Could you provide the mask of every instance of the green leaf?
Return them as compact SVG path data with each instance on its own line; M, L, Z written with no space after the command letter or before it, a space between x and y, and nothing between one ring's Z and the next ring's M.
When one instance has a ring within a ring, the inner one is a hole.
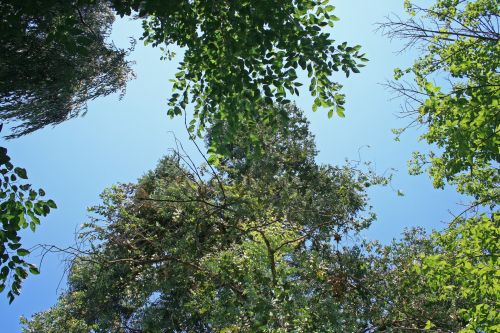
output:
M24 179L28 179L27 173L25 169L24 168L16 167L15 169L14 167L14 171L20 178Z
M12 248L10 249L15 250L21 247L21 244L19 243L13 243L15 244L10 243L8 244L9 248Z
M328 5L325 7L325 11L330 12L331 12L336 8L332 5Z
M55 209L57 208L57 206L55 202L51 199L50 198L47 202L47 204L50 208Z
M29 251L25 249L18 249L17 252L18 255L21 256L26 256L30 254L30 251Z
M344 114L345 110L344 107L340 106L337 106L336 108L336 112L339 117L344 118L345 116L345 112Z
M30 273L34 275L39 275L40 273L39 269L36 267L32 265L30 265L29 268Z

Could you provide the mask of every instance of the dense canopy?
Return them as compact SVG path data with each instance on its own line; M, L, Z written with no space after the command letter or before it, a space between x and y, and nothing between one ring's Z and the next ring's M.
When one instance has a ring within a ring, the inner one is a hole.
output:
M498 206L500 195L500 149L500 5L498 0L453 1L439 0L431 7L423 7L414 2L406 1L406 7L410 16L409 20L393 19L383 25L390 37L407 39L408 45L422 48L422 56L416 60L413 66L405 70L395 69L396 82L390 85L407 98L407 112L414 117L414 122L425 126L425 133L420 137L439 149L426 153L415 152L410 171L414 173L422 173L426 168L436 188L443 188L447 183L455 186L458 192L469 196L473 199L453 220L443 232L434 234L432 239L441 250L438 254L425 257L418 271L429 279L430 287L441 295L441 299L449 299L458 294L470 301L469 306L461 306L460 315L467 324L465 332L489 331L494 332L500 329L500 304L499 261L500 228ZM405 82L402 77L412 78L412 83Z
M70 299L70 307L82 301L82 307L75 310L74 318L86 327L108 332L257 331L272 331L284 329L323 330L332 324L349 327L357 324L353 321L337 322L340 308L336 300L347 286L337 249L342 236L368 226L372 217L362 213L366 205L362 175L351 169L316 165L314 143L301 113L293 107L286 111L294 116L292 122L273 135L269 128L261 127L260 137L266 146L267 156L260 160L248 160L238 153L238 146L233 147L233 153L223 161L219 170L194 169L182 163L182 154L164 158L155 170L148 173L135 184L121 184L104 191L102 204L92 209L96 216L81 234L87 244L88 254L76 256L72 262L69 289L61 301L60 307ZM44 319L50 317L55 309L40 315L31 325L53 325ZM247 138L240 132L241 143ZM55 331L62 331L65 323Z
M87 101L119 91L124 91L125 85L132 75L130 65L125 58L128 52L116 48L108 39L114 19L114 13L105 2L60 1L56 0L44 1L14 1L0 1L0 80L0 120L13 123L13 131L6 137L13 138L27 134L49 125L56 125L87 110Z
M49 331L54 332L244 332L367 332L384 327L399 329L424 326L430 318L444 328L460 327L460 321L444 319L455 310L425 288L426 280L412 272L414 256L422 251L433 254L432 244L418 233L409 234L404 243L386 247L375 244L349 245L351 239L356 239L357 232L368 227L374 217L368 210L364 189L368 183L384 182L383 178L361 172L348 166L338 167L316 165L314 143L303 115L293 106L286 110L293 118L276 133L262 125L259 134L267 153L262 159L246 159L241 152L242 145L235 144L219 169L195 168L183 162L183 154L177 154L162 159L155 170L148 172L135 184L119 184L102 192L102 205L91 208L95 215L80 234L83 248L73 250L68 289L52 309L38 314L30 321L25 321L25 332ZM238 135L243 145L248 136L243 132ZM406 283L415 285L411 292L405 291ZM403 286L400 279L408 279Z
M420 125L431 150L414 153L409 173L417 174L427 171L437 189L451 185L468 200L464 208L441 230L427 234L419 228L407 230L400 240L387 245L363 239L362 234L374 220L366 189L373 185L389 185L392 176L381 177L358 161L341 166L319 165L313 136L303 112L290 101L306 82L314 99L312 109L327 108L329 117L344 116L345 98L333 75L358 73L366 59L359 46L335 41L329 30L335 23L334 7L326 0L247 0L237 1L84 0L0 1L0 120L11 123L11 139L86 112L87 101L122 90L133 75L127 56L130 51L117 48L109 38L116 15L142 20L144 44L161 48L163 59L172 60L174 47L181 49L182 57L168 102L168 115L183 116L190 139L206 163L197 166L183 148L161 159L156 167L134 183L120 183L104 190L101 203L90 209L91 217L79 232L77 245L65 249L41 246L43 256L52 251L65 252L69 262L68 285L56 305L22 321L23 333L160 332L500 332L499 211L500 115L499 111L500 9L499 0L437 0L432 4L404 0L408 17L391 16L380 26L389 37L404 40L407 48L417 47L421 53L410 68L395 70L395 81L387 84L405 98L403 106L410 123L406 129L393 130L398 136L413 125ZM34 229L56 204L26 182L27 170L14 166L5 148L0 148L0 292L6 289L10 303L20 293L21 281L30 274L39 274L38 268L24 259L31 252L21 244L21 229ZM205 140L206 158L195 137Z

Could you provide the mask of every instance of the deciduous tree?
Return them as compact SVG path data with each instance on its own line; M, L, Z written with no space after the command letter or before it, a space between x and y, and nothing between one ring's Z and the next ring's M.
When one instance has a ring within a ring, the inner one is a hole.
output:
M276 132L263 124L257 132L266 150L266 156L260 159L246 159L235 142L229 155L221 161L218 169L197 169L181 162L182 154L164 158L155 170L148 173L135 184L120 184L103 192L103 203L92 210L96 215L81 235L88 242L85 255L78 251L71 266L68 291L53 309L35 316L32 321L26 322L25 332L34 332L36 327L53 327L55 313L72 313L70 322L83 323L97 331L108 332L253 332L318 331L325 332L354 331L367 325L367 319L360 315L371 301L362 290L362 276L368 267L362 263L360 251L342 250L341 241L370 224L374 217L368 212L364 187L368 176L350 167L318 166L314 160L316 151L305 120L297 108L291 107L285 111L293 117ZM243 145L248 134L243 128L239 136ZM69 301L76 297L79 301L74 305Z
M33 232L40 223L40 217L47 215L56 205L53 200L43 200L42 198L45 194L42 189L35 190L29 183L25 183L28 178L25 168L14 167L5 147L0 147L0 262L0 292L8 290L7 295L10 303L14 300L15 296L20 294L22 281L30 274L39 274L38 267L26 261L25 257L30 253L21 242L20 231L29 227Z
M442 299L453 299L458 294L465 302L459 313L464 322L463 332L495 332L499 330L500 320L498 314L500 285L498 280L500 269L498 261L500 236L500 226L498 218L499 187L500 137L500 76L499 72L500 56L500 3L496 0L439 0L429 7L422 7L411 1L405 2L410 19L404 20L395 17L382 26L390 37L407 39L409 46L420 46L424 54L417 59L412 67L404 70L396 69L395 76L397 81L389 85L406 98L408 110L414 117L414 122L425 126L426 131L421 137L439 149L428 154L415 153L411 168L412 173L421 173L426 166L436 188L442 188L447 183L455 185L458 192L473 197L473 202L442 231L433 234L432 239L438 252L425 255L417 270L427 278L429 288L440 294ZM404 76L412 78L412 83L400 83ZM427 328L440 326L430 321Z
M116 48L108 39L114 19L114 14L107 1L38 1L28 0L26 1L1 1L0 6L0 90L0 119L14 124L12 132L6 137L13 138L27 134L49 125L55 125L86 111L88 101L119 91L124 91L125 85L131 75L130 63L125 59L127 51Z

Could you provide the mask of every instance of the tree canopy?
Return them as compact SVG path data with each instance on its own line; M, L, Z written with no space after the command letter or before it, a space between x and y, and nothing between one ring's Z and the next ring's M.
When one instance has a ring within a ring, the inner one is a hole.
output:
M385 179L361 172L351 166L337 167L316 164L314 142L302 113L291 106L287 111L293 117L277 132L263 125L258 133L267 153L265 157L246 159L244 152L248 133L243 129L239 136L242 145L234 144L218 169L194 168L186 155L177 154L164 158L154 170L147 173L135 184L119 184L102 192L103 203L93 208L94 217L81 232L82 245L72 250L68 289L52 309L36 314L31 320L23 319L24 332L165 332L287 332L370 332L381 331L408 332L433 325L437 332L458 330L466 326L458 312L459 307L470 304L464 294L446 297L430 287L431 279L415 272L415 264L421 254L438 255L441 249L420 231L409 231L401 241L385 247L377 243L357 241L357 232L368 227L374 218L367 205L366 186L373 183L384 183Z
M225 1L183 0L172 2L155 0L55 1L34 2L3 1L0 5L2 38L0 81L0 119L20 122L9 137L21 136L49 124L56 124L81 112L89 100L123 89L131 74L126 51L118 49L108 39L114 14L143 20L143 42L162 49L164 59L174 58L171 47L178 46L185 53L173 80L173 92L168 103L170 116L184 116L191 139L204 137L209 156L201 167L181 150L167 156L135 183L112 185L101 194L102 203L90 209L92 215L79 234L79 243L62 251L69 255L68 286L55 306L22 321L24 332L364 332L496 332L500 330L499 238L499 114L500 8L498 0L437 0L431 6L419 6L416 1L404 0L408 18L391 17L381 26L389 37L407 40L406 47L418 47L421 53L410 68L395 70L395 81L388 84L406 99L406 115L413 117L410 125L424 125L423 140L433 147L430 153L415 152L409 171L415 174L427 171L437 189L449 184L472 200L444 229L428 235L418 228L406 231L401 240L385 245L360 239L358 235L374 221L365 188L375 184L387 184L389 179L359 170L359 165L331 166L316 163L316 148L304 114L290 102L290 95L299 95L299 73L307 74L310 93L315 97L312 109L328 108L328 116L344 116L344 97L333 76L337 72L358 73L366 59L358 47L336 42L327 31L338 20L328 0L263 1L259 0ZM11 278L10 301L19 293L21 280L39 270L22 258L30 252L22 247L18 231L29 226L33 229L56 203L40 199L45 194L18 180L27 178L26 170L12 166L6 150L0 147L0 212L0 292Z
M36 189L26 182L28 178L25 168L14 167L5 147L0 147L0 253L0 292L7 290L7 296L11 304L15 297L20 294L22 281L30 274L39 274L38 268L24 259L31 252L22 247L20 230L28 228L33 232L40 223L40 217L46 216L56 205L53 200L42 200L46 193L41 189Z
M154 46L176 44L186 49L184 57L174 81L174 92L169 102L170 108L168 112L171 116L180 115L191 102L194 106L194 117L190 128L193 132L197 121L199 135L208 124L213 132L221 131L217 125L222 120L228 122L224 137L214 136L219 139L213 142L213 149L220 150L221 143L230 142L238 126L267 122L272 126L279 118L288 115L274 113L274 109L260 106L289 103L289 95L299 95L298 70L306 71L310 80L309 91L315 97L313 109L326 106L329 118L335 113L344 116L344 95L339 92L341 86L333 80L333 73L343 71L348 77L351 72L359 73L360 62L367 61L360 52L360 46L349 46L346 42L336 43L324 27L333 27L338 18L332 13L335 8L326 1L244 1L232 2L222 1L212 2L202 1L181 1L173 5L160 5L156 2L135 2L122 13L130 13L130 8L148 17L144 24L144 40Z
M416 153L413 167L416 172L429 165L429 173L433 178L435 186L441 188L447 182L457 186L458 192L473 196L483 204L496 203L499 197L498 189L500 153L498 149L500 142L500 112L499 114L500 78L498 71L500 63L500 9L498 0L457 1L440 1L428 8L424 8L407 1L406 6L411 19L405 20L393 19L382 26L390 37L406 39L409 46L420 46L424 54L417 59L412 67L407 69L396 69L395 74L396 82L391 84L398 92L408 98L407 111L415 116L415 122L426 126L427 130L421 138L441 149L427 154ZM408 75L412 76L412 83L400 82Z
M0 2L0 120L12 125L7 138L16 138L47 126L57 124L86 112L88 101L119 91L124 91L127 82L133 75L130 62L126 58L129 51L117 48L109 38L116 15L133 17L143 21L145 43L165 47L177 45L185 50L184 58L175 77L174 91L169 103L171 117L186 111L187 105L194 104L194 118L189 128L193 134L198 120L198 135L202 134L206 126L211 126L212 138L217 138L208 146L213 158L225 152L220 149L235 140L234 134L238 127L244 126L251 131L256 130L256 124L264 122L274 129L288 117L284 108L272 108L273 103L288 104L287 96L298 93L298 69L306 70L311 80L309 89L316 97L314 107L328 107L330 118L334 111L343 116L344 96L339 93L340 86L332 81L333 72L342 70L346 75L358 71L359 61L366 61L358 46L351 47L344 43L335 44L324 28L333 26L338 18L331 13L335 9L325 1L242 1L236 2L214 1L179 1L172 3L161 1L98 1L90 0L10 1ZM247 143L259 145L254 134ZM23 207L22 211L31 211L31 207ZM166 50L166 59L172 55Z
M500 318L498 311L500 300L499 265L498 261L500 236L500 226L498 216L499 191L500 131L500 8L498 0L453 1L439 0L431 7L422 7L412 1L405 2L410 19L393 18L381 26L390 37L407 39L409 46L419 46L423 52L411 68L395 71L396 82L389 84L407 99L407 112L414 117L415 123L424 125L426 130L422 138L439 149L426 154L415 152L410 171L420 174L426 167L437 188L443 188L447 184L455 185L458 192L473 197L473 202L451 222L444 231L433 233L432 240L440 250L432 255L423 255L423 260L416 270L428 279L430 288L439 293L443 299L452 299L457 293L468 300L460 309L459 314L466 324L462 332L494 332L500 330ZM409 75L411 82L401 81ZM435 327L431 321L429 327Z
M6 137L13 138L27 134L49 125L55 125L86 111L87 101L119 91L124 91L125 85L132 74L129 62L125 59L127 51L116 48L108 39L114 19L114 14L107 2L85 1L65 1L53 0L40 2L32 0L18 1L0 2L0 82L0 120L13 123L13 131Z
M152 0L147 1L119 0L100 2L89 0L61 1L55 0L42 3L35 1L2 1L2 48L1 101L0 118L19 122L10 138L26 134L49 124L57 124L80 113L86 106L87 101L123 89L131 75L129 63L125 59L126 51L118 49L107 40L115 14L134 17L143 20L145 43L162 47L168 60L173 56L168 47L174 44L184 49L184 56L174 80L174 91L170 98L168 114L173 116L182 114L190 104L194 106L194 112L190 130L201 135L205 127L210 126L215 133L220 129L213 124L227 121L226 136L216 135L225 142L213 142L211 149L217 151L226 142L231 142L236 127L243 123L250 125L265 121L273 126L280 116L286 118L287 114L276 114L261 105L284 104L289 103L289 95L299 95L298 70L306 71L310 79L309 90L315 98L313 109L326 107L330 118L335 113L344 116L344 95L339 92L341 85L332 80L335 72L342 71L347 75L359 72L360 62L368 61L360 51L360 46L349 46L346 42L336 43L325 29L338 20L327 0L261 1L178 1L174 3Z
M348 167L318 166L314 160L316 151L305 120L294 106L285 111L294 117L276 133L261 125L260 139L266 144L267 158L248 160L233 147L233 153L224 160L218 170L192 168L182 162L182 154L164 158L155 170L148 173L135 184L120 184L104 191L102 204L91 209L96 215L81 235L87 243L87 255L78 254L72 262L68 290L56 307L26 323L25 332L44 330L55 322L46 321L63 307L71 307L72 319L61 324L54 332L61 332L76 321L87 331L91 329L106 332L181 332L185 331L212 332L260 331L275 332L290 330L303 331L338 331L341 327L348 331L361 325L355 317L339 319L344 310L354 311L357 302L366 302L361 293L349 302L339 304L345 290L352 290L353 296L360 290L357 282L348 281L350 270L363 272L363 267L344 267L344 261L356 261L356 253L341 253L338 245L342 238L369 225L374 216L363 212L367 207L364 185L368 176ZM246 138L243 131L240 135L242 144Z

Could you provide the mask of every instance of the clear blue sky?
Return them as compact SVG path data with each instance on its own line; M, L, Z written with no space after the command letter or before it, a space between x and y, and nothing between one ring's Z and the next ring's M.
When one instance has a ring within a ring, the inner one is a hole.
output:
M54 128L47 128L26 137L0 144L7 146L15 164L27 168L31 183L45 189L49 197L56 201L59 208L43 221L36 233L24 232L24 241L30 244L47 243L63 246L73 244L76 229L86 220L86 207L98 203L100 191L114 183L134 181L158 162L173 146L173 133L184 142L189 152L195 153L186 136L181 119L170 120L166 115L166 102L171 90L169 80L175 72L177 62L161 62L159 50L143 46L140 41L131 57L136 63L134 68L138 78L129 83L125 97L120 102L116 95L97 100L89 104L89 112L85 117L71 120ZM398 169L392 185L405 193L405 197L398 197L389 187L369 191L378 220L367 233L367 237L387 242L400 234L405 227L420 225L428 229L442 227L451 217L449 210L458 210L457 203L461 199L451 190L434 190L427 176L407 176L406 163L414 150L426 148L425 143L417 143L418 131L409 131L399 143L394 141L391 128L404 127L406 120L397 119L400 101L391 100L391 93L380 84L391 77L393 68L411 64L416 53L396 54L402 44L392 43L375 31L374 23L382 21L390 12L402 14L403 0L368 1L364 0L343 0L332 3L337 6L336 15L342 19L332 31L334 39L362 45L370 61L361 73L346 80L339 73L339 81L344 82L347 98L346 119L327 118L326 112L311 113L312 99L303 93L296 103L307 112L320 152L318 159L321 163L342 164L346 158L357 159L359 147L370 146L361 149L362 159L373 162L379 172L392 168ZM61 256L53 255L45 258L41 268L41 275L28 278L19 297L9 306L4 294L0 295L1 333L20 332L19 318L48 308L56 302L58 294L65 286L64 270L66 265ZM128 36L140 37L141 29L137 21L118 20L112 37L119 46L126 46ZM40 258L31 258L36 264Z

